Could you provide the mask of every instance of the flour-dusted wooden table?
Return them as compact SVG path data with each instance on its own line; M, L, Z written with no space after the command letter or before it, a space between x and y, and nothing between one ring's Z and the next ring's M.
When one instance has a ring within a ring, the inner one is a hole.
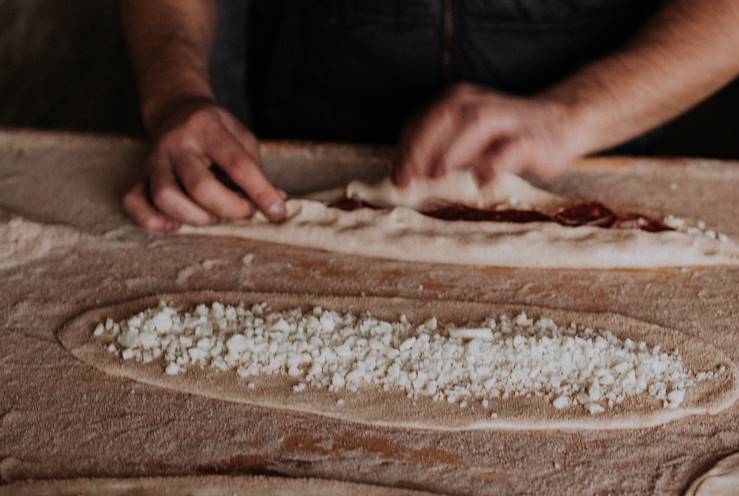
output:
M242 240L149 236L130 225L119 207L119 198L135 177L146 146L128 139L19 131L0 132L0 480L4 483L34 478L121 478L155 476L262 474L332 479L447 494L681 494L693 479L720 458L739 449L739 405L713 417L693 417L650 429L594 432L441 432L380 428L192 396L108 376L76 360L56 341L55 332L64 322L85 310L151 294L197 290L242 290L347 295L371 295L524 304L591 312L615 312L701 337L739 361L739 267L724 267L644 271L524 270L405 263L343 255ZM688 160L670 161L606 158L584 161L549 187L561 193L597 199L614 206L701 220L739 239L739 164ZM389 150L360 147L271 143L262 146L266 169L280 185L293 192L338 185L352 177L381 177L388 165ZM5 486L7 494L20 486Z

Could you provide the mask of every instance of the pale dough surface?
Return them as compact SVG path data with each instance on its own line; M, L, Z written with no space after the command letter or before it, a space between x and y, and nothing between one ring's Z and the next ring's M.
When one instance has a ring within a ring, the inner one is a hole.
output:
M380 182L372 184L360 181L354 181L348 184L346 191L346 197L357 199L381 207L393 207L402 206L417 210L447 204L463 205L486 210L498 206L525 208L535 208L541 211L550 212L566 205L568 200L533 186L521 178L509 173L501 173L491 182L483 186L479 185L473 174L467 171L457 171L437 179L419 179L414 181L406 188L398 188L389 177Z
M364 256L418 262L505 267L595 269L628 268L654 268L680 266L739 265L739 246L732 241L723 242L702 236L694 236L675 231L652 233L636 229L606 229L588 226L566 227L550 222L524 223L445 221L429 217L407 207L397 207L390 210L362 209L347 211L328 207L321 202L309 200L288 200L287 205L289 219L280 224L272 224L260 213L251 219L225 224L204 227L182 226L180 234L243 238Z
M120 478L85 478L61 480L24 481L0 487L0 496L186 496L344 496L348 495L377 496L422 496L431 494L424 492L321 479L250 476L176 476L170 477Z
M739 451L722 459L706 473L693 482L685 496L739 496Z
M717 413L733 404L737 396L736 372L730 359L720 351L699 339L668 329L609 313L591 314L517 305L499 305L446 301L432 302L398 298L366 297L362 298L262 293L195 293L161 295L89 311L68 323L59 333L59 340L75 357L104 372L157 386L218 399L327 416L370 425L438 430L464 430L487 429L516 430L641 428L661 424L692 415ZM275 310L299 307L307 310L315 306L340 311L369 312L375 317L396 320L404 313L411 323L419 323L433 316L442 321L462 325L480 323L488 317L506 313L513 315L524 310L529 316L547 316L562 324L576 322L597 329L608 329L620 337L646 341L651 347L659 343L665 351L679 350L688 369L711 371L724 366L727 372L715 380L700 382L687 391L685 402L678 409L664 409L659 401L641 396L631 398L603 414L593 415L579 407L557 410L542 398L492 399L488 410L476 402L465 408L424 398L412 401L399 392L384 392L370 386L356 393L341 392L335 393L311 387L303 393L292 393L292 387L297 381L285 376L269 376L241 379L235 374L189 368L187 373L174 376L165 375L161 360L144 365L131 360L125 361L107 352L103 343L92 336L94 326L108 318L121 320L156 304L161 300L172 302L183 311L200 304L218 301L234 304L266 302ZM248 382L255 382L256 390L246 388ZM341 407L335 404L340 397L346 401Z

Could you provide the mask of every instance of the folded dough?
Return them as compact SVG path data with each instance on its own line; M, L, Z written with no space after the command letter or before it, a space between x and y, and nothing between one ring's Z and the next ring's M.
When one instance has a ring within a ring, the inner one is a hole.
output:
M456 171L436 179L417 179L405 188L398 188L389 177L376 184L369 184L357 181L349 183L346 189L346 196L380 207L393 207L402 206L417 210L421 210L445 204L458 204L480 209L489 209L500 206L512 207L522 209L534 209L549 213L568 204L566 199L535 187L523 179L510 173L500 173L492 182L481 186L470 171Z

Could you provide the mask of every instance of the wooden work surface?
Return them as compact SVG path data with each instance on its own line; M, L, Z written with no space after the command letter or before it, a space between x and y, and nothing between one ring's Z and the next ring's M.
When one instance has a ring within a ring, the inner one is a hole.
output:
M450 494L681 494L693 479L726 454L739 451L739 406L712 417L692 417L652 429L594 432L438 432L370 427L333 419L272 410L179 393L105 375L73 358L57 341L54 333L64 322L85 310L151 294L199 290L243 290L345 295L372 295L538 305L577 311L614 312L699 336L739 361L739 267L626 271L524 270L400 263L241 240L148 236L130 225L120 209L119 198L136 176L145 148L141 143L125 139L13 131L0 132L0 482L5 483L32 478L127 477L223 474L264 474L324 478ZM739 239L739 164L701 161L661 161L611 158L580 162L575 169L550 186L557 191L649 213L667 211L686 218L699 219ZM378 178L387 166L388 150L325 145L269 144L262 147L267 170L280 185L293 192L338 185L352 177Z

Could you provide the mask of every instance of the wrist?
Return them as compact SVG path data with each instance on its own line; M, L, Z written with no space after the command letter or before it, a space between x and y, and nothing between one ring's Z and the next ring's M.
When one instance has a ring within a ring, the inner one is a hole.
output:
M170 127L170 123L183 113L203 106L216 104L214 94L209 84L201 78L190 79L184 78L162 85L162 90L156 91L148 91L149 96L142 97L141 108L142 119L145 127L150 136L155 137L161 134ZM173 92L172 88L176 88Z
M154 107L148 112L144 112L144 121L145 127L150 137L155 138L163 134L192 113L203 107L216 105L215 99L209 97L194 95L184 95L178 98L169 100Z
M588 107L582 102L576 94L565 91L548 91L534 97L538 104L545 108L545 114L550 116L553 139L562 150L564 155L572 157L581 157L598 150L597 134L594 130L596 125L587 111Z
M627 141L645 130L643 115L644 102L626 105L624 97L616 94L601 77L602 69L597 67L560 83L540 94L539 98L557 105L564 109L565 118L563 127L569 135L577 154L583 156L607 149Z

